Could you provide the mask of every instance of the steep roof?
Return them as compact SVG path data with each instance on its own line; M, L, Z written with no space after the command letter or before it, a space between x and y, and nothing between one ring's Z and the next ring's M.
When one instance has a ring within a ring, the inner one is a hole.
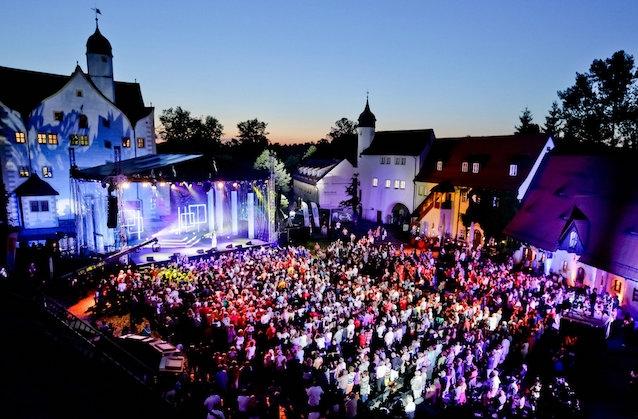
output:
M25 122L29 115L43 100L59 91L70 80L71 76L4 67L0 66L0 101L11 109L19 112ZM139 83L132 83L115 81L115 106L122 111L133 124L143 117L149 114L152 108L145 107L143 100Z
M434 141L422 167L415 179L416 181L437 183L448 182L453 185L458 186L493 188L503 190L517 190L529 174L536 160L539 156L548 140L548 136L544 135L518 136L511 135L507 136L493 136L450 138L439 138ZM509 164L517 164L517 176L509 176ZM472 163L479 163L479 173L472 173ZM468 162L468 172L462 172L462 162ZM437 162L442 162L442 170L437 170Z
M337 159L305 159L293 174L293 179L306 183L314 185L320 180L343 160Z
M112 48L110 43L107 38L103 36L96 25L96 31L87 39L86 48L86 54L92 53L106 55L112 58Z
M15 189L14 192L17 196L50 196L59 195L59 193L48 183L40 178L35 174L31 174L29 178Z
M374 128L376 124L376 119L375 115L371 112L368 99L366 99L366 104L363 112L359 115L358 120L358 127L370 127Z
M421 154L424 150L435 138L433 129L420 129L418 130L382 131L375 132L373 139L369 147L360 154L365 155L397 155L416 156Z
M559 248L571 226L575 227L582 243L581 261L627 278L638 280L638 186L634 181L636 177L635 163L638 158L637 152L609 152L596 154L561 154L552 152L545 160L532 182L520 209L505 230L507 234L545 250L554 251Z

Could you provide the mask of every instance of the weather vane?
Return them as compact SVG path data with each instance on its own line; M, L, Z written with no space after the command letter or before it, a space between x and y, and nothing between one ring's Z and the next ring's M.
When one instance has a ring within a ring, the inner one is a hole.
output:
M95 7L96 8L91 8L92 12L93 10L95 14L95 17L96 27L98 27L98 15L100 15L102 14L99 8Z

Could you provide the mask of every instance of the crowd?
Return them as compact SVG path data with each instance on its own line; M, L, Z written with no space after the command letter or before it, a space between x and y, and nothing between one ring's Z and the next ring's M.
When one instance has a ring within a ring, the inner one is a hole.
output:
M96 315L130 311L132 319L147 319L145 334L156 333L183 348L189 358L189 370L170 392L172 398L203 400L208 419L229 417L278 417L284 410L289 417L361 417L377 409L396 416L413 417L420 409L469 411L489 416L532 417L544 409L566 417L580 412L579 401L562 374L569 363L569 342L560 338L561 313L584 291L568 287L560 277L524 273L513 269L512 262L498 264L459 243L429 244L418 252L381 241L380 230L372 230L364 237L338 240L325 247L265 247L216 255L207 259L187 260L142 271L123 271L102 280L96 293ZM612 314L615 307L609 295L593 292L592 301Z

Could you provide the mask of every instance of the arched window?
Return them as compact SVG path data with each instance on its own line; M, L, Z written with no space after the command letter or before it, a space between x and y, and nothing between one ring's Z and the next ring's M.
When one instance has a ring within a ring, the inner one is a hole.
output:
M575 248L577 244L578 240L578 236L576 231L572 231L570 232L569 241L569 248Z

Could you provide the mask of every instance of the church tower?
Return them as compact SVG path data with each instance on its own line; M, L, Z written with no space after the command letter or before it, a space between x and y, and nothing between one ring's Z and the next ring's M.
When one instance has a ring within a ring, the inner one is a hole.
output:
M88 39L86 45L86 53L88 74L95 85L101 92L105 96L113 102L115 101L112 56L112 50L110 42L100 33L96 18L96 30Z
M364 111L360 115L358 119L357 134L358 134L357 153L357 161L360 161L360 156L363 151L371 145L375 132L376 119L375 115L371 112L368 99L366 99L366 103Z

